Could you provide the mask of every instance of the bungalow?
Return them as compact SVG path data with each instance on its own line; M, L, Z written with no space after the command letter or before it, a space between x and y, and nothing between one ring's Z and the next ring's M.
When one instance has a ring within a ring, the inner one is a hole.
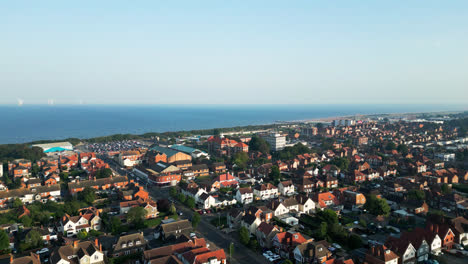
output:
M154 236L156 239L161 238L164 240L169 240L176 239L183 235L189 236L193 229L191 222L187 219L175 221L171 219L167 219L169 220L163 220L161 224L155 229Z
M114 258L127 255L134 254L141 254L144 250L147 244L142 232L141 233L137 233L125 235L117 236L113 245L112 249L109 253L109 256Z

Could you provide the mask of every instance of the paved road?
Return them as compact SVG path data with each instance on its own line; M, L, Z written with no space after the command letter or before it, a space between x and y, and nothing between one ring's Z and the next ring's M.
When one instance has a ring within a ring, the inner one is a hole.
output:
M256 263L265 264L269 263L263 256L242 245L232 234L226 234L209 223L209 222L206 218L202 216L202 219L196 230L208 241L214 244L216 247L224 249L227 255L229 254L229 247L232 242L234 245L234 253L230 262L231 263L235 264ZM149 189L150 196L155 200L169 197L169 188L160 188L154 187ZM183 214L182 218L186 218L191 219L193 214L192 210L176 202L176 207L178 212L182 212Z

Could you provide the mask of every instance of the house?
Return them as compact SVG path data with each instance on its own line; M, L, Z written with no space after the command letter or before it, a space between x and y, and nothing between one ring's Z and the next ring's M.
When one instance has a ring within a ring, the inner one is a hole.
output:
M328 249L326 245L329 244L325 241L321 241L313 242L308 241L299 245L297 245L293 252L296 263L324 263L327 259L331 257L331 253Z
M268 203L267 208L271 209L273 211L273 215L276 216L277 216L289 213L289 209L280 201L278 200L273 200Z
M196 238L180 243L150 249L144 251L143 255L144 263L154 263L175 264L179 264L183 263L177 258L177 254L181 254L197 248L205 248L207 245L206 241L202 238Z
M21 200L24 204L28 204L32 203L36 201L40 202L45 203L50 200L53 201L57 201L61 199L61 192L60 185L54 185L50 186L39 186L31 188L24 188L0 191L0 204L3 208L7 207L9 203L13 201L17 198Z
M227 215L227 222L230 228L238 228L240 227L242 218L245 214L245 212L236 208L232 208Z
M324 208L331 207L336 205L340 205L340 203L336 196L333 193L329 192L326 192L322 193L316 193L313 197L314 202L321 208L323 209Z
M80 192L84 190L86 187L93 188L99 191L107 191L114 188L118 189L126 186L130 182L126 176L118 176L114 177L112 176L108 178L92 179L94 180L77 181L68 183L68 189L71 195L75 196ZM55 185L50 187L58 186L59 190L61 186Z
M121 166L126 167L133 167L136 165L141 163L141 159L143 155L139 152L141 151L133 150L135 151L123 151L119 153L118 158L118 162Z
M279 197L278 196L278 188L275 186L269 183L265 184L259 185L254 188L254 195L258 197L257 198L262 200L266 200Z
M132 182L124 188L119 189L118 193L120 198L123 200L133 200L140 199L144 201L148 200L149 198L149 194L144 188L144 187L139 185L138 183Z
M272 240L275 235L279 232L279 229L275 226L271 224L264 222L262 222L257 228L255 234L256 237L259 244L262 248L271 248L272 246Z
M145 250L147 242L144 237L142 232L138 233L123 235L117 237L112 249L109 253L109 256L113 257L117 257L124 256L132 254L141 254Z
M223 249L219 249L214 251L210 251L207 247L203 248L199 248L191 250L182 254L181 254L180 258L184 264L227 264L227 261L225 253Z
M298 211L301 213L309 214L313 212L315 209L315 203L312 199L305 195L296 195L295 198L298 203Z
M192 171L194 175L194 177L198 177L207 176L209 175L209 169L207 165L205 164L199 164L197 165L193 165L187 168Z
M426 233L427 233L424 229L420 228L417 228L410 232L404 232L400 237L400 239L407 240L413 245L416 251L416 258L417 262L423 262L428 260L430 252L431 252L430 246L426 238Z
M275 249L276 253L285 258L293 258L293 252L297 246L306 242L308 242L307 241L306 237L305 239L302 234L298 232L289 231L287 232L282 232L278 233L273 237L272 244Z
M249 230L250 234L255 234L256 230L261 223L261 220L254 215L250 214L246 214L242 217L241 222L241 226L245 227Z
M101 245L99 244L97 238L94 242L88 241L78 242L80 241L74 241L72 245L68 245L62 246L52 252L50 258L50 262L53 264L100 264L104 263L104 256Z
M301 178L295 182L298 188L299 193L300 192L307 193L307 194L313 192L314 190L314 182L309 178L301 177L303 178Z
M82 230L88 231L92 229L95 230L101 230L101 219L97 210L95 211L87 211L83 214L82 212L77 216L71 216L67 214L61 219L59 231L65 232L67 237L70 237L75 235Z
M198 201L201 205L201 208L206 209L208 209L212 207L216 207L217 203L216 199L211 195L207 193L203 193L199 196Z
M294 195L295 191L295 187L291 180L287 181L284 181L279 183L278 188L280 193L284 196L289 196Z
M394 253L394 252L383 245L375 245L370 248L367 252L365 258L365 262L369 264L397 264L399 259L398 255Z
M171 240L176 239L183 235L189 236L193 229L190 221L186 219L182 220L175 221L171 219L167 221L163 220L163 221L155 230L154 236L157 239L161 237L164 240Z
M235 197L237 201L243 204L247 204L252 203L253 199L253 192L251 188L252 187L246 187L244 188L239 188L236 193L236 197Z
M214 162L211 166L211 170L215 173L224 173L226 170L226 166L224 162Z
M238 185L238 181L236 180L234 176L229 173L224 173L226 174L222 174L216 177L211 187L213 188L211 189L218 189L228 187L232 187Z
M455 242L462 245L467 246L468 244L468 220L465 218L460 216L450 220L450 223L451 227L455 234Z
M390 249L396 254L398 255L399 259L399 264L411 264L416 263L416 260L417 252L415 248L409 240L405 239L397 238L390 236L385 243L385 247L386 246Z
M444 223L427 223L429 224L425 227L429 232L433 234L437 234L440 238L442 243L441 242L441 247L445 249L451 249L453 245L455 242L455 235L454 233L448 224Z

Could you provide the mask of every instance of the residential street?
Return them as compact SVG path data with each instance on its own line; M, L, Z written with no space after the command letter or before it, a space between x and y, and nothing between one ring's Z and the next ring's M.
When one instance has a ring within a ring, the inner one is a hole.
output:
M202 219L196 231L209 242L213 242L216 246L225 250L227 257L229 254L229 246L231 242L236 246L232 258L231 263L239 264L248 263L262 263L266 264L269 263L262 255L254 252L240 243L236 238L237 234L232 233L230 234L226 234L209 223L203 215ZM169 188L152 187L147 184L146 188L152 199L156 201L160 199L170 199ZM175 201L175 204L178 212L182 212L183 214L181 218L191 219L193 214L192 210L182 205ZM114 171L116 173L124 175L127 174L131 180L132 177L114 161L109 159L105 159Z
M265 264L269 263L262 255L256 253L244 246L236 239L237 235L233 234L226 234L209 223L203 215L202 219L196 230L208 241L215 244L216 246L225 250L227 257L229 254L229 246L231 242L236 246L232 258L231 263L242 264L249 263L263 263ZM169 197L169 188L161 188L153 187L148 190L152 198L156 200ZM192 210L176 202L176 207L178 212L182 212L183 214L182 218L191 219L193 214Z

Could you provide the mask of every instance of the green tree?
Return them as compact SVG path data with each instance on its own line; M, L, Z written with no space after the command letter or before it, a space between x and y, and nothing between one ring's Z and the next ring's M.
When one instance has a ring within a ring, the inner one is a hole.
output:
M32 225L32 221L31 217L30 217L26 215L22 217L21 216L20 220L22 224L26 227L31 227Z
M344 157L340 157L335 159L334 159L331 163L338 167L341 171L347 171L350 163L349 159Z
M441 190L443 194L447 194L451 193L451 190L449 186L447 185L449 184L444 183L443 185L442 183Z
M247 167L247 163L249 159L248 154L245 152L238 152L234 155L234 159L233 163L237 165L240 169L243 169Z
M386 150L395 150L397 149L397 145L392 141L390 143L389 141L385 147Z
M361 237L355 234L351 234L348 238L348 246L352 249L354 249L362 247L362 241Z
M33 229L34 230L29 231L25 238L25 241L29 248L36 248L41 246L43 241L42 240L41 234L37 231Z
M249 244L249 248L253 250L254 251L256 251L258 249L259 245L256 239L250 239Z
M330 209L326 209L322 210L317 210L316 214L319 219L324 222L330 225L337 223L338 223L338 217L335 211L334 211Z
M84 229L80 230L77 234L77 238L80 240L85 240L88 236L88 232L85 230Z
M133 207L128 211L127 216L127 221L135 225L141 225L144 221L146 219L147 211L142 207L138 207Z
M109 168L103 168L99 169L96 173L95 177L98 179L103 178L109 178L112 174L113 176L113 173L111 169Z
M112 233L112 234L116 234L120 233L121 228L122 224L122 223L119 217L113 216L115 217L112 217L109 224L110 224L110 228L109 228Z
M188 196L185 201L185 205L192 209L195 208L195 199L193 197L189 196Z
M290 260L288 259L283 262L281 263L286 264L292 264L294 263Z
M8 235L4 230L0 230L0 250L5 250L9 248L10 244L9 236Z
M425 195L424 191L415 189L408 192L408 197L413 200L425 200Z
M176 208L174 204L172 203L169 209L170 214L172 215L176 214Z
M271 171L269 175L270 179L276 183L280 183L279 182L281 179L281 174L278 166L274 165L271 167Z
M198 228L197 227L201 220L201 217L199 213L197 212L196 211L193 215L192 220L192 225L194 228Z
M13 202L12 207L16 209L21 207L23 206L23 202L18 198L16 198Z
M258 151L264 154L269 154L270 152L270 145L262 138L257 135L254 135L249 142L249 150L252 151Z
M95 189L90 187L86 187L83 191L79 193L78 197L79 199L84 201L88 204L92 204L96 198L96 193L95 195L96 190Z
M172 186L169 191L171 197L176 197L177 195L177 191L176 187Z
M375 195L370 195L366 200L364 207L367 210L372 214L378 216L376 215L381 215L388 216L390 212L391 209L386 200L377 198Z
M321 222L321 223L318 230L315 232L317 233L316 236L320 239L325 239L327 235L328 226L326 222Z
M229 255L231 260L233 253L234 255L235 247L233 241L232 243L231 241L229 248Z
M407 155L409 152L408 147L406 145L402 144L400 144L399 146L398 144L397 151L403 155Z
M186 196L184 194L180 193L178 195L178 199L181 203L185 203L186 200Z
M246 227L242 226L239 230L239 237L240 241L242 244L247 246L249 243L250 239L250 235L249 231Z

